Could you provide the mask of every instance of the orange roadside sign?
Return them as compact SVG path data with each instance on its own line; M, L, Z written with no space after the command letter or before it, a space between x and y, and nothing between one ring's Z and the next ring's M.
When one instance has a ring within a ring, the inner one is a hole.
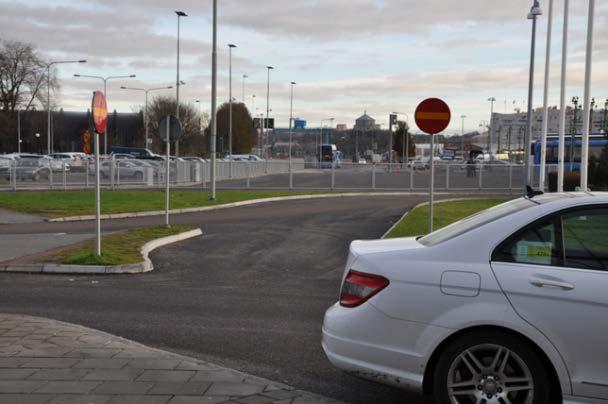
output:
M95 91L93 96L92 103L92 114L93 126L95 130L98 134L102 134L106 132L108 120L108 114L107 109L106 98L103 92L99 91Z

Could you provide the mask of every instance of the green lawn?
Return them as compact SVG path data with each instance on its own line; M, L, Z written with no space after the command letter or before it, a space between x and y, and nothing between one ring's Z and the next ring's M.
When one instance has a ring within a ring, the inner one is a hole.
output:
M62 264L91 265L121 265L138 263L144 260L140 252L142 246L146 243L152 240L185 232L195 228L191 226L174 226L169 228L162 226L155 226L130 230L105 236L102 239L102 255L98 257L94 252L95 246L93 240L74 247L65 249L44 259L45 262L54 262Z
M434 208L433 225L435 230L446 226L454 222L474 214L483 210L507 201L507 199L479 199L475 200L467 200L435 203ZM428 233L428 224L429 218L428 213L429 209L428 205L414 208L385 238L406 237L424 235Z
M22 191L18 192L0 192L0 207L22 212L39 214L53 218L71 216L90 215L94 214L94 191ZM328 193L321 191L305 191L301 192L285 191L217 191L216 201L209 201L209 192L191 191L172 191L170 205L171 209L211 206L254 199L320 193ZM102 191L101 198L101 210L102 214L163 210L165 202L165 193L160 191Z

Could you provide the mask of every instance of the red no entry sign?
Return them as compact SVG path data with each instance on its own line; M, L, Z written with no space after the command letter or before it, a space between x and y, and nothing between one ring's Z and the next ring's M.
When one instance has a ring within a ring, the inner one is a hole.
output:
M103 92L99 91L95 91L93 96L92 103L92 116L93 124L94 128L97 133L102 134L107 130L108 116L106 98Z
M450 124L451 114L449 107L443 100L436 98L430 98L421 102L418 106L415 112L415 121L420 130L432 135L442 132Z

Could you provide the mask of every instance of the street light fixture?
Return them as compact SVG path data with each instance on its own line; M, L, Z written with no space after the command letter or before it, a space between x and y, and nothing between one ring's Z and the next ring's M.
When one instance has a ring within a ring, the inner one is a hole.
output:
M51 154L52 150L51 131L51 120L50 89L51 85L50 80L50 66L57 64L80 63L85 63L88 61L84 59L83 60L65 61L54 61L50 62L46 65L47 73L47 154Z
M526 194L528 185L530 181L530 147L532 127L533 90L534 84L534 67L535 55L536 33L537 17L543 14L539 4L538 0L534 0L534 3L528 15L528 19L532 20L532 33L530 59L528 95L527 125L524 140L524 164L523 191L524 195Z
M267 106L266 121L264 125L268 130L269 122L269 114L270 110L269 105L269 93L270 93L269 89L270 75L270 71L274 69L274 67L272 66L266 66L267 70Z
M229 162L229 178L232 178L232 160L233 160L232 156L233 152L232 145L233 140L232 139L232 132L233 128L232 127L233 123L232 114L232 106L233 102L232 91L232 49L238 47L233 44L228 44L229 50L229 140L229 147L228 147L230 159Z
M291 174L292 168L292 138L293 116L293 107L294 87L297 83L292 80L290 84L291 86L290 107L289 130L289 145L288 149L289 157L289 170ZM292 189L292 176L290 175L290 183L289 188Z
M185 12L181 11L175 11L177 18L177 57L176 80L176 117L179 121L179 113L180 109L179 102L179 94L180 86L182 83L180 80L180 26L181 18L189 16ZM176 141L175 152L176 158L179 154L179 141Z
M74 77L81 78L88 78L102 80L104 84L104 94L107 100L107 81L116 79L135 78L136 76L135 74L120 76L110 76L106 77L90 75L86 75L74 74ZM104 154L108 155L107 154L107 127L104 136Z
M148 100L148 93L154 91L169 89L173 89L173 86L160 87L152 88L138 88L122 86L121 85L120 89L126 90L141 91L145 93L145 104L144 113L145 135L145 148L149 148L149 132L148 134L149 127L149 123Z

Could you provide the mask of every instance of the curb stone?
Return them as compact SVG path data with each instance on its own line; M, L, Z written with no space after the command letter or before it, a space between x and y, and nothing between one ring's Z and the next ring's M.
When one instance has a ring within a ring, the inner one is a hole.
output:
M0 272L37 273L62 274L81 274L85 275L98 274L134 274L152 271L154 268L152 263L148 256L150 252L160 247L202 235L202 231L200 228L178 234L153 240L143 245L140 251L144 260L140 263L132 264L103 266L91 265L67 265L51 263L24 265L10 265L0 266Z
M420 196L427 195L427 192L354 192L350 193L320 194L287 196L255 199L212 206L186 208L169 210L169 214L178 214L202 212L223 209L273 202L302 200L332 198L370 196ZM133 218L164 215L165 210L158 210L156 211L132 212L125 213L103 214L100 216L100 220ZM95 215L82 215L80 216L74 216L46 219L47 222L71 222L95 220ZM444 193L436 191L435 195L453 195L455 192ZM493 192L488 192L488 195L493 195Z

